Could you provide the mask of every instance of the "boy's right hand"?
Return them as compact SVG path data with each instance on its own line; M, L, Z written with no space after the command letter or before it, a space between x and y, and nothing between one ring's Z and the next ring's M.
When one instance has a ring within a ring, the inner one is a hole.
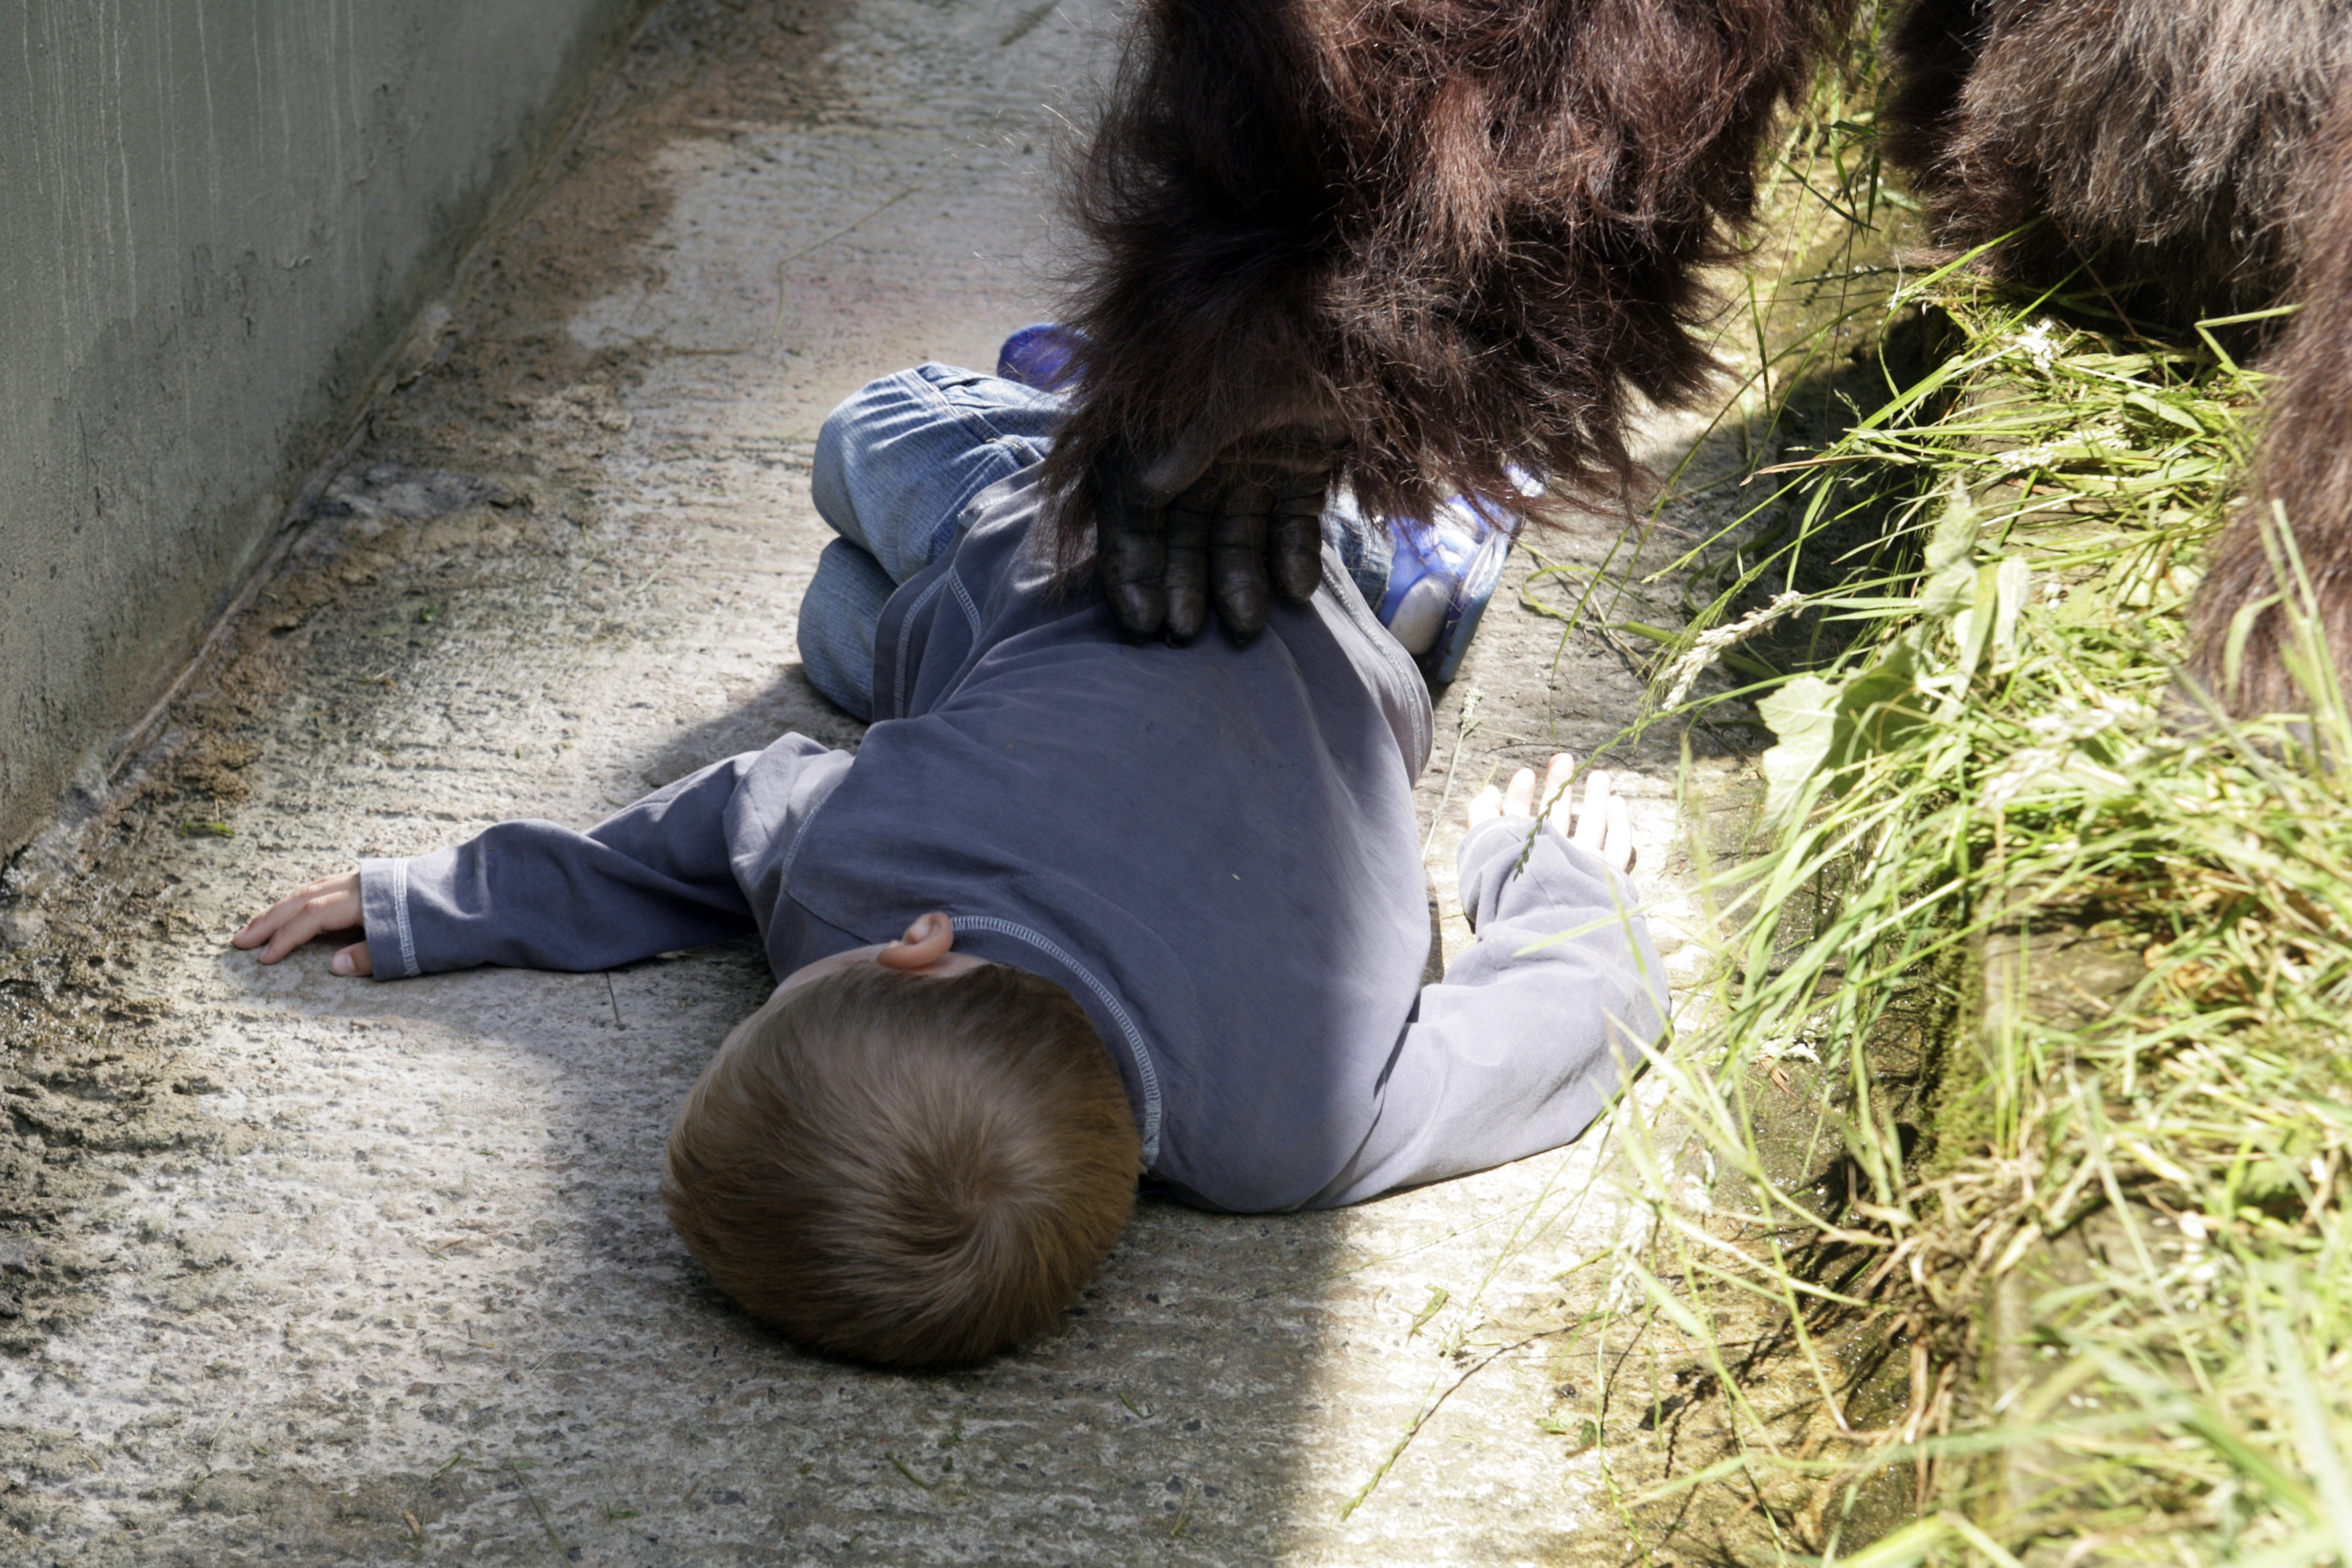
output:
M353 872L308 884L261 912L232 937L233 945L240 949L262 948L257 959L265 964L277 963L292 951L321 933L362 927L360 874ZM370 975L373 972L368 946L363 940L339 950L329 962L331 973L346 975Z

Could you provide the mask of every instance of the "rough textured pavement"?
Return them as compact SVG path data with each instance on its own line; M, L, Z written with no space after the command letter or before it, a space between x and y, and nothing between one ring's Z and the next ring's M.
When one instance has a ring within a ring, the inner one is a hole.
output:
M323 942L270 971L226 948L227 932L281 890L372 854L416 852L516 814L586 823L657 783L793 728L845 744L857 731L805 686L793 650L793 609L825 534L806 500L813 434L830 405L868 376L929 356L985 367L1005 331L1049 311L1051 145L1103 60L1108 4L891 0L821 6L684 0L660 6L572 140L434 312L320 505L131 759L14 869L0 963L0 1563L1499 1563L1625 1559L1595 1453L1536 1425L1591 1399L1548 1372L1552 1276L1614 1245L1637 1221L1602 1176L1607 1139L1341 1214L1235 1219L1149 1205L1061 1331L980 1372L889 1376L799 1355L711 1293L662 1221L655 1189L667 1122L707 1054L772 983L749 946L677 955L604 976L488 971L388 986L329 977ZM1449 943L1464 939L1449 874L1459 805L1496 768L1603 742L1633 714L1641 689L1618 650L1516 606L1507 589L1444 707L1425 796ZM1630 760L1651 889L1672 892L1675 756ZM1547 552L1597 563L1613 535L1600 523Z

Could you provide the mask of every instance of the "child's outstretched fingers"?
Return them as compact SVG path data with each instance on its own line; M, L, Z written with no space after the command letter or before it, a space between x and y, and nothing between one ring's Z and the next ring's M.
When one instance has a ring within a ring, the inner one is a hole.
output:
M240 949L260 948L259 962L276 963L295 949L323 932L352 929L362 925L360 877L355 871L304 886L256 917L232 937L233 945ZM337 973L371 973L365 969L352 968Z
M1532 770L1523 768L1514 773L1505 793L1504 801L1504 815L1524 816L1531 815L1535 798L1535 775Z
M1629 806L1622 795L1612 795L1609 800L1601 855L1605 863L1621 872L1630 872L1635 858Z
M1577 847L1598 856L1602 855L1610 798L1610 774L1604 770L1595 769L1587 777L1584 799L1572 841Z
M1575 769L1573 754L1560 752L1552 757L1546 775L1541 799L1547 820L1555 830L1566 837L1570 829L1572 791L1570 786Z
M1552 758L1540 800L1538 794L1536 775L1531 769L1519 769L1512 775L1506 789L1489 784L1468 803L1465 816L1470 826L1505 816L1528 816L1562 793L1566 780L1573 771L1573 761L1564 752ZM1555 823L1565 820L1557 804L1550 806Z

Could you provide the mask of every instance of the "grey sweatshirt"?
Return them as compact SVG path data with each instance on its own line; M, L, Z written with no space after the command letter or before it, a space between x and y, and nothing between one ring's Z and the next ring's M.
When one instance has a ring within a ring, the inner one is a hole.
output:
M1152 1175L1189 1203L1241 1212L1337 1205L1528 1155L1571 1141L1594 1119L1664 1021L1664 977L1632 884L1549 830L1516 817L1479 826L1460 847L1460 895L1478 936L1436 985L1420 986L1431 935L1412 784L1431 751L1431 703L1419 676L1326 551L1325 584L1307 606L1276 608L1265 633L1241 648L1218 637L1181 650L1124 640L1097 594L1059 592L1024 546L1037 500L1033 470L982 492L959 544L891 598L877 636L874 723L855 757L794 735L682 778L583 834L543 820L505 823L452 849L362 865L365 933L377 975L393 978L489 963L588 971L757 930L777 975L848 948L894 940L922 911L948 911L960 950L1055 979L1084 1006L1124 1079Z

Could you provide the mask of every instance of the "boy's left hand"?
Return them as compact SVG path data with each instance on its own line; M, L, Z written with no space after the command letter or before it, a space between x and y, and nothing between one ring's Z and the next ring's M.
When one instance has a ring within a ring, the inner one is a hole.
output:
M1572 834L1570 783L1575 768L1572 755L1563 752L1551 757L1543 790L1547 819L1559 833L1620 872L1630 871L1635 856L1629 813L1624 798L1612 793L1609 773L1595 768L1588 777L1582 810L1576 812ZM1507 816L1532 816L1537 805L1536 776L1530 769L1521 769L1512 777L1507 790L1490 784L1467 805L1469 826Z
M300 888L253 919L232 937L233 945L240 949L262 948L257 959L265 964L278 962L298 947L322 933L362 927L360 874L352 872L318 881ZM340 949L330 961L330 971L338 974L368 976L373 973L368 945L362 941Z

